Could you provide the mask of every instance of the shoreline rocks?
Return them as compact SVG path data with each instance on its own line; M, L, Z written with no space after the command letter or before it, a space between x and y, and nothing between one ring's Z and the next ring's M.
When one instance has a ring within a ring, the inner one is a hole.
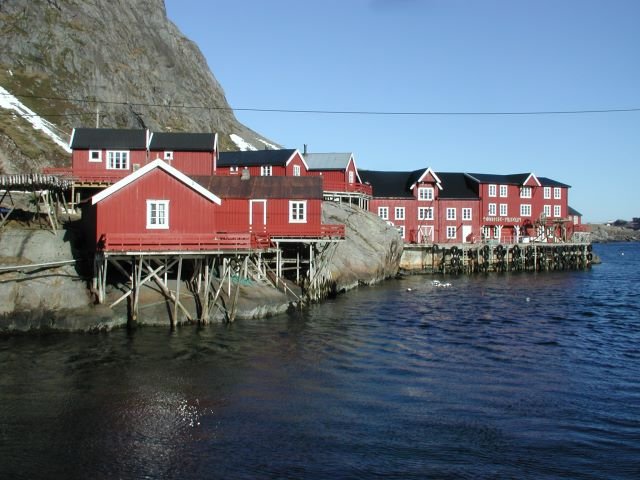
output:
M55 234L46 230L18 228L14 227L0 231L0 268L19 265L24 267L0 272L0 335L21 333L106 331L127 326L127 302L123 301L112 309L107 306L122 294L122 286L110 284L106 305L95 305L90 289L91 261L85 254L81 234L72 226ZM341 223L346 225L347 239L339 243L331 252L325 278L327 285L325 296L345 292L360 285L370 285L395 276L398 270L402 249L402 242L396 230L388 226L376 216L350 205L325 202L323 206L323 223ZM235 319L242 320L263 318L284 313L298 302L296 298L270 285L251 282L240 286ZM153 288L144 288L141 293L139 324L170 326L169 313L173 307ZM181 301L190 312L197 312L196 301L184 281L181 287ZM220 310L211 321L218 322L226 318ZM57 266L37 266L49 262L72 262ZM186 317L179 316L178 323L185 323Z

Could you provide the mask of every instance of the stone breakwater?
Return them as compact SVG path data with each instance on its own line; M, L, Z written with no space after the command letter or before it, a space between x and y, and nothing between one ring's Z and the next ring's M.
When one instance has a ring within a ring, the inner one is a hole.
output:
M126 301L112 309L105 305L97 305L90 289L92 259L86 255L81 236L73 228L56 233L43 230L14 229L0 231L0 333L40 331L83 331L106 330L127 325ZM326 286L325 295L347 291L358 286L376 283L397 275L403 244L396 231L388 226L376 216L355 207L326 202L323 206L323 223L341 223L346 225L347 238L331 250L324 280ZM269 285L248 282L240 286L237 302L236 319L262 318L283 313L294 303L291 294ZM169 326L166 302L156 290L147 289L141 293L139 324ZM196 312L197 300L189 291L189 287L184 281L181 287L181 302L192 312ZM122 287L115 278L108 286L107 304L121 296ZM222 320L225 316L220 312L214 319Z

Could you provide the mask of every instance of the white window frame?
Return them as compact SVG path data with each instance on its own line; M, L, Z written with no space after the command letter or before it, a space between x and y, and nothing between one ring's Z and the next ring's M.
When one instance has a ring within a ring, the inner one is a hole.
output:
M502 230L500 225L495 225L493 228L493 237L496 239L500 239L501 234L501 230Z
M405 226L403 225L401 225L396 227L398 231L398 232L403 240L405 239Z
M561 217L561 205L554 205L554 209L553 213L554 217Z
M508 189L507 185L500 185L499 188L499 195L501 198L505 198L508 197Z
M418 190L418 200L423 201L432 201L434 198L434 188L432 187L419 187Z
M446 210L446 220L456 220L456 208L448 207Z
M397 220L404 220L405 218L405 207L395 207L394 210L394 219Z
M229 169L229 173L232 175L238 174L239 172L239 167L237 166L230 166Z
M147 209L146 214L146 229L169 229L169 200L146 199L146 205ZM162 218L158 215L159 211L158 206L162 206L164 210L164 218Z
M483 226L482 229L482 233L485 239L487 239L491 238L492 227L490 226Z
M472 220L472 208L462 208L462 220L464 221L468 221Z
M532 187L527 186L523 186L520 190L520 198L532 198Z
M289 223L307 223L307 200L289 200Z
M446 238L449 239L456 239L457 237L457 227L455 226L447 226L446 229Z
M488 187L488 196L491 197L496 197L497 195L497 185L495 184L489 184Z
M418 207L418 220L433 220L433 207Z
M508 204L504 203L500 203L502 204L499 204L499 208L500 216L505 217L508 215Z
M300 165L293 165L293 176L300 176L301 174L301 169Z
M531 215L531 204L521 204L520 207L520 216L526 217L530 217Z
M355 172L353 171L349 171L348 174L348 183L352 184L355 183Z
M543 195L544 199L551 199L551 187L544 187L543 191Z
M272 166L270 165L264 165L260 167L261 171L261 176L272 176Z
M497 215L497 204L495 203L489 203L488 206L488 216L492 217Z
M129 170L130 166L130 152L127 150L107 150L107 164L106 168L109 170ZM124 166L114 166L120 164Z
M385 206L379 206L378 209L378 215L381 219L385 220L389 220L389 207Z
M172 151L164 151L164 155L163 157L165 161L172 161L174 158L174 152Z
M561 199L561 188L559 187L554 187L554 199Z
M551 217L551 205L544 205L543 208L544 215L548 218Z
M102 150L89 150L89 154L88 161L91 163L98 163L102 162ZM93 160L93 154L94 154L97 153L97 158Z

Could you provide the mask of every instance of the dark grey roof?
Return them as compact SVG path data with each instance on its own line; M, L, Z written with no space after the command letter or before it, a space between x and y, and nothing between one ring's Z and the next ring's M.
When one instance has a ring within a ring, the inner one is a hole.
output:
M152 135L149 150L156 150L185 151L205 151L209 152L214 151L216 135L215 133L177 133L155 132Z
M582 214L570 206L568 206L568 213L569 215L578 216L582 217Z
M570 188L570 185L565 184L555 180L545 177L537 177L542 186L563 187Z
M256 198L260 199L273 198L312 199L323 199L322 177L316 176L301 177L281 176L255 176L245 180L237 176L211 176L209 177L191 177L198 183L222 199L227 198Z
M369 183L373 189L373 197L409 198L414 196L409 188L422 174L427 169L421 169L411 172L383 171L363 170L359 170L360 177L364 183Z
M523 185L524 183L531 174L532 173L523 173L503 175L497 174L468 173L468 175L479 181L481 183L502 184L506 184Z
M260 166L264 165L281 166L285 166L287 161L294 153L296 149L280 149L278 150L266 150L248 151L226 152L220 152L217 164L220 167L241 166Z
M451 172L435 172L441 181L442 190L439 191L438 196L441 199L479 199L477 187L477 183L463 173Z
M146 138L147 134L146 130L136 129L115 129L75 128L72 136L71 149L115 149L138 150L146 150Z

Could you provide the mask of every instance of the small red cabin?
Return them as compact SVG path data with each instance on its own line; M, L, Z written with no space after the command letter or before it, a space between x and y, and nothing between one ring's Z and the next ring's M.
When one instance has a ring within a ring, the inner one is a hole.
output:
M93 196L83 212L83 220L98 248L109 250L129 249L134 250L178 250L189 249L186 244L193 241L195 236L204 237L218 231L218 212L222 203L220 198L162 160L155 160Z
M304 153L303 156L308 166L308 174L312 176L321 176L323 179L323 188L324 192L358 192L371 195L371 186L363 184L358 171L354 157L352 153Z

